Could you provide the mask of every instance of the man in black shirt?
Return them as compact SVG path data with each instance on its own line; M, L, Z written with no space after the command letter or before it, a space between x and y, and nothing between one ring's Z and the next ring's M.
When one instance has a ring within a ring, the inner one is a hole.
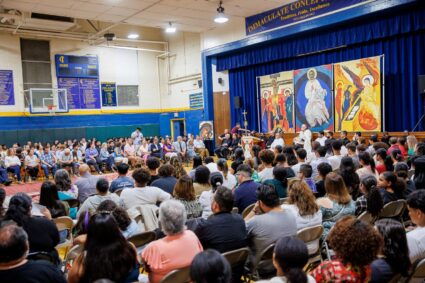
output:
M245 247L248 245L246 225L242 217L236 213L231 213L233 206L233 195L231 190L225 187L219 187L213 197L211 206L213 214L206 220L200 221L195 231L204 249L214 249L222 253ZM243 266L233 268L233 273L232 277L237 280L231 282L239 282L239 280L243 271Z
M22 283L66 283L66 280L59 270L52 264L46 261L32 261L26 259L29 249L28 237L24 229L13 224L9 224L0 228L0 281L3 283L13 283L17 282Z

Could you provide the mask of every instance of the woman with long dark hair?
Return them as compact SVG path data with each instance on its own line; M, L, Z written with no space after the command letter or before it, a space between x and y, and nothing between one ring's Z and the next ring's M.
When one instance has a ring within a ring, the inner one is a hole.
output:
M294 148L291 146L285 146L283 149L283 154L285 155L288 165L291 166L295 165L299 162L298 161L296 157L294 152Z
M379 177L378 183L377 185L380 189L380 191L384 204L404 198L404 192L406 188L406 185L403 179L397 177L393 172L383 172Z
M393 169L393 163L390 156L388 156L387 151L385 148L380 148L375 151L376 167L376 169L378 172L380 174L386 171L392 171Z
M415 184L415 188L418 189L425 189L425 156L419 156L414 159L413 164L415 170L413 180Z
M137 280L139 273L139 264L137 258L137 252L134 246L125 239L120 230L114 217L109 213L99 213L91 217L88 227L87 239L84 245L84 252L75 261L69 273L68 282L73 283L93 282L99 279L109 279L115 282L132 282Z
M356 200L359 194L359 189L360 179L356 171L354 162L352 158L348 156L346 156L341 159L341 162L338 174L342 176L345 185L353 200Z
M217 250L209 249L204 251L197 254L193 260L191 265L190 272L190 277L194 283L230 283L232 276L232 270L230 264Z
M193 165L192 169L189 173L189 175L193 180L195 176L195 174L196 168L202 165L203 164L202 162L202 158L198 155L194 157L192 161Z
M378 173L375 167L375 163L373 159L369 153L367 152L361 152L358 154L359 162L362 168L357 169L356 172L359 176L360 179L364 178L368 176L374 176L378 179Z
M398 178L401 178L406 184L406 188L404 192L404 198L407 198L408 195L415 190L415 183L411 180L408 178L409 172L409 166L404 162L398 162L394 167L394 172Z
M272 278L270 281L257 281L264 283L268 282L273 283L281 282L300 283L311 283L316 281L312 277L304 272L303 268L308 261L308 251L305 243L296 237L284 237L277 241L274 251L273 258L273 264L277 271L277 277Z
M398 162L402 162L404 161L404 157L402 153L399 149L395 149L391 151L390 156L394 167Z
M356 206L355 215L357 216L361 214L366 211L370 213L373 216L378 216L382 209L384 204L383 203L382 197L377 186L377 179L373 176L369 176L362 179L360 185L360 190L363 195L359 197L356 201Z
M389 282L395 275L399 274L403 276L407 276L411 263L409 257L409 253L406 235L404 226L400 222L393 219L382 219L375 222L375 227L384 239L384 243L381 257L373 261L371 265L372 271L372 277L370 282L375 283L382 283Z
M67 210L64 204L59 200L57 188L55 184L49 181L44 181L41 186L39 204L44 206L49 210L52 217L52 218L56 218L62 216L66 216L67 214Z
M55 246L58 244L60 239L58 230L55 224L50 220L51 216L47 209L40 211L45 217L41 216L31 216L32 204L32 200L26 193L16 193L10 200L8 209L5 216L4 220L13 220L17 225L22 227L28 233L28 238L30 253L35 252L46 252L59 262L59 258Z

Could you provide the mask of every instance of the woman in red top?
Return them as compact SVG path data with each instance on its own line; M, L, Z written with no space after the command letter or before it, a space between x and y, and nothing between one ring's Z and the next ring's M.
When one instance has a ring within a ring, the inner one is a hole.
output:
M376 166L375 168L378 172L380 174L386 171L393 171L393 166L392 161L390 156L388 156L386 151L384 148L380 148L375 152L376 162Z
M379 233L370 225L351 216L346 216L337 222L331 231L327 239L331 248L335 253L335 257L330 260L323 261L311 274L317 283L324 282L351 282L355 283L370 282L371 270L370 265L377 255L383 244L383 240Z

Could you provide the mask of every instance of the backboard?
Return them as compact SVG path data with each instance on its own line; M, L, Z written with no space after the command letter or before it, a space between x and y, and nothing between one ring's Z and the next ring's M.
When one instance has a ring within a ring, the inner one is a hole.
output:
M67 95L67 89L31 88L29 91L29 110L31 114L48 114L65 113L69 112L68 106Z

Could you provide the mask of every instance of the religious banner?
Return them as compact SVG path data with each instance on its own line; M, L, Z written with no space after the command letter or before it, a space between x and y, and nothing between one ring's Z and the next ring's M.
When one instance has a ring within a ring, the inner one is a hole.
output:
M381 131L382 126L381 103L381 71L380 56L356 60L334 64L335 109L335 130L340 131L344 130L349 132L358 131Z
M13 75L13 71L11 70L0 70L0 105L15 105L14 94Z
M300 131L303 124L306 124L309 129L313 132L328 131L333 131L334 129L333 111L332 78L332 65L323 65L315 67L296 70L294 72L295 100L296 126L296 132Z
M287 71L260 77L260 108L261 130L264 133L273 131L277 128L282 128L285 133L295 133L294 112L294 100L293 71Z
M375 1L376 0L299 0L271 10L245 18L246 35L250 35L268 30L282 27L327 15L343 10L349 9L353 7Z

